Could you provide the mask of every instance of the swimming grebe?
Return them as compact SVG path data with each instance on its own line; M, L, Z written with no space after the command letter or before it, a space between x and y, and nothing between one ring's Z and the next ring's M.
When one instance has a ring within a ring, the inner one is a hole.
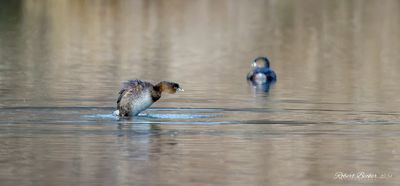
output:
M270 63L267 57L258 57L253 61L251 66L252 68L250 72L249 72L246 79L252 81L252 83L259 84L275 82L277 79L275 72L270 68Z
M124 116L137 116L141 112L149 107L155 102L160 99L162 92L166 92L172 94L176 93L178 91L183 91L183 89L176 83L164 81L161 82L156 85L154 85L148 82L139 80L130 80L122 84L123 86L119 93L119 96L117 102L117 108L118 110L114 112L115 115Z

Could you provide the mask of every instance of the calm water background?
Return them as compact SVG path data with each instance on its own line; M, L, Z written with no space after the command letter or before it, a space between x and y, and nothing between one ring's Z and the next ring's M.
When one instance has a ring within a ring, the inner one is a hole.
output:
M397 185L400 180L400 2L393 0L334 0L212 1L179 0L163 1L77 1L29 0L23 1L1 1L0 6L0 185L300 185ZM166 95L142 115L131 120L118 120L109 114L115 109L117 93L122 81L136 78L157 81L166 80L179 82L186 92L173 95ZM278 81L267 94L249 85L245 80L252 59L260 55L268 55L278 76ZM334 179L337 172L377 174L375 179Z

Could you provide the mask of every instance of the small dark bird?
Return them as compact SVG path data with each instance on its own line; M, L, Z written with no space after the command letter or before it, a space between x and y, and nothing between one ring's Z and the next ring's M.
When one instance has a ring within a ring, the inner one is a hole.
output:
M137 80L129 80L123 84L122 88L119 93L119 96L117 102L117 110L113 113L119 116L137 116L141 112L149 107L155 102L161 98L162 92L166 92L172 94L176 93L178 91L184 91L178 84L173 82L163 81L155 85L145 81Z
M247 76L247 80L248 80L255 84L261 84L275 82L277 79L275 72L270 68L270 63L267 57L258 57L253 61L251 66L252 68L250 72L249 72Z

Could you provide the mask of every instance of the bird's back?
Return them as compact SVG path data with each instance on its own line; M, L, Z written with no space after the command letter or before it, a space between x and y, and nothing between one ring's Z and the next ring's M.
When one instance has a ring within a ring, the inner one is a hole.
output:
M119 111L119 115L122 116L136 115L147 108L154 102L152 99L151 95L151 91L153 91L153 86L151 83L139 80L130 80L124 83L123 83L122 87L119 93L120 94L117 100L117 108Z

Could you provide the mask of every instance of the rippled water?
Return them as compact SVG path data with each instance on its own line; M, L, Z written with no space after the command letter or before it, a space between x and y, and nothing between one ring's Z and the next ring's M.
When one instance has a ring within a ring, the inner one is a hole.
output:
M400 180L400 80L400 33L400 3L394 0L380 1L342 0L254 1L71 1L2 1L0 8L0 185L292 185L397 185ZM135 78L156 81L166 80L178 82L186 92L170 95L166 94L149 109L132 119L119 119L112 115L121 82ZM253 86L245 81L251 60L260 55L268 56L279 80L265 92L263 88Z

